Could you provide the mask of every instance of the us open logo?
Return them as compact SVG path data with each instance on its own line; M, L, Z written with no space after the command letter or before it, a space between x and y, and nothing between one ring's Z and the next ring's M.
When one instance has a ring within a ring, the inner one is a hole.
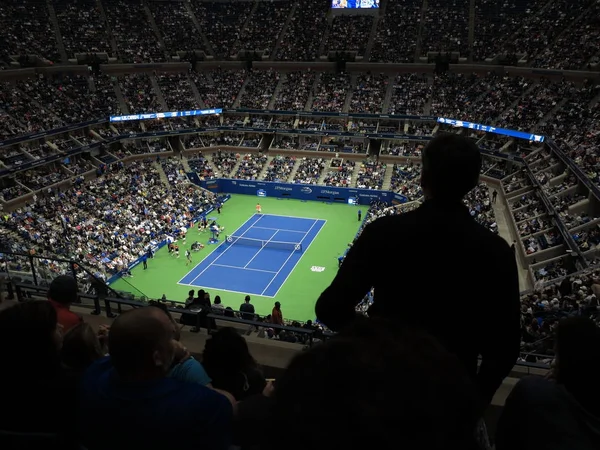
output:
M325 269L325 267L316 266L312 266L311 269L312 272L317 272L319 273L324 271Z
M308 187L303 187L301 190L302 193L306 194L310 194L312 193L312 189Z

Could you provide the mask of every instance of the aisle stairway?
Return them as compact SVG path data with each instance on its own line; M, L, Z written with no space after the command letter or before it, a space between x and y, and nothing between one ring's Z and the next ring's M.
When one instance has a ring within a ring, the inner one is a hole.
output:
M298 158L300 157L296 158L296 161L289 176L287 181L290 183L292 183L297 172L302 161L302 158Z
M394 170L394 164L392 163L388 163L390 164L387 164L386 170L383 181L382 188L385 191L390 190L392 178Z
M152 12L147 2L148 1L143 1L143 7L147 17L147 20L156 37L159 47L164 53L167 60L169 62L170 56L165 44L161 33L155 22Z
M331 158L326 162L326 166L318 180L317 184L320 185L324 185L324 181L328 173L328 172L332 170L331 165L332 160L333 162L333 158Z
M362 161L360 161L356 160L356 164L351 176L351 185L352 187L356 187L358 178L358 175L360 171L362 163Z
M261 171L259 173L257 177L257 180L264 180L264 178L271 163L275 157L271 156L269 156L265 165Z
M276 57L282 41L284 36L285 36L288 28L299 6L297 2L292 5L292 7L288 15L286 21L281 29L271 54L269 56L269 60L273 61ZM273 107L269 107L270 110Z
M61 58L61 62L66 63L68 62L68 56L65 48L60 30L59 24L57 19L56 12L51 0L46 0L50 21L54 29L55 38L58 50Z
M152 164L154 168L158 171L159 177L161 182L167 186L171 185L170 184L167 176L163 169L161 164L158 162L154 161Z

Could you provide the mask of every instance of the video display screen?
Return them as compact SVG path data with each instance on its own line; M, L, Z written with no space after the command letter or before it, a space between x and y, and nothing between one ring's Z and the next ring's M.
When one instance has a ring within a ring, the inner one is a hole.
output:
M339 9L362 9L379 8L380 0L332 0L332 8Z

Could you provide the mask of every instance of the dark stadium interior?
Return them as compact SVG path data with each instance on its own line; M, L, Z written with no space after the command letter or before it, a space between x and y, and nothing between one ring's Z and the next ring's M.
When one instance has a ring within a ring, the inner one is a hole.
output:
M412 212L426 201L421 183L423 149L434 137L454 133L474 141L482 153L480 183L463 200L475 220L513 246L517 262L521 303L521 348L517 362L483 415L493 447L498 418L513 387L526 376L551 374L556 363L557 328L563 319L578 316L600 323L600 2L596 0L386 0L372 2L316 0L4 0L0 2L0 265L0 311L46 298L51 281L64 273L75 278L81 296L70 308L101 334L121 313L144 307L151 301L128 276L146 257L151 241L165 242L180 230L168 220L181 214L180 205L194 204L193 214L216 210L227 198L220 187L234 181L263 182L290 186L291 197L303 198L301 188L318 186L323 194L310 200L344 203L349 200L326 192L353 192L366 212L360 230L379 218ZM213 308L183 309L182 299L162 298L181 331L180 345L202 363L205 345L216 331L231 327L244 338L265 379L284 379L289 362L336 337L325 325L295 317L250 314L223 299L231 314ZM0 448L40 448L77 443L75 417L70 430L59 429L0 425ZM233 438L209 440L209 448L263 448L260 442L240 438L237 423ZM143 215L124 210L106 212L121 196L142 209ZM363 316L374 301L371 293L355 308ZM134 117L165 112L188 112L170 117ZM118 278L132 285L126 293L112 284ZM588 355L591 373L598 373L598 363ZM449 289L449 301L460 302L460 294ZM550 449L569 449L568 439ZM599 443L600 425L589 442ZM238 187L232 194L251 194Z

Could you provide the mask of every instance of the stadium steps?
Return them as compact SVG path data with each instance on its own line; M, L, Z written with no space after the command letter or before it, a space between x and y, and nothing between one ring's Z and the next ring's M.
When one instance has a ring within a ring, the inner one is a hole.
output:
M332 168L331 164L334 158L330 158L324 169L321 174L317 182L318 185L324 185L324 181L328 174L332 169Z
M563 98L563 99L559 101L555 107L550 110L547 114L545 114L543 118L536 123L531 131L533 132L537 131L542 124L546 123L555 116L556 112L567 102L567 98Z
M130 114L130 112L126 101L124 97L117 78L115 78L112 82L116 97L118 101L118 104L122 114L126 115Z
M32 97L27 94L22 89L15 88L19 93L20 98L26 100L26 103L33 107L32 109L40 111L45 110L47 115L54 117L57 122L63 124L63 120L55 114L52 110L41 104L36 100Z
M287 182L288 182L292 183L294 179L302 161L302 158L298 157L297 156L295 163L289 176L287 180Z
M365 61L369 61L371 52L374 45L375 39L377 34L377 30L382 17L380 10L380 15L376 16L373 21L364 55L362 55Z
M100 14L101 20L102 18L102 23L107 31L114 57L117 58L119 53L117 43L109 23L104 6L101 0L97 0L97 7Z
M414 62L419 62L420 58L422 54L422 38L427 8L428 8L428 0L423 0L420 16L417 38L416 36L416 44L415 51Z
M186 74L187 79L192 91L194 95L195 100L202 109L206 109L207 108L205 103L204 103L196 85L192 79L189 74Z
M351 176L351 186L353 187L357 187L357 183L359 172L360 172L363 161L364 160L355 160L356 164Z
M319 72L317 73L316 73L314 82L306 102L304 110L309 112L312 108L313 100L314 100L314 96L317 91L320 81L321 73ZM295 126L296 128L298 124L298 120L297 119Z
M167 49L162 36L159 29L156 24L151 10L146 0L142 0L143 2L143 8L145 12L147 17L147 21L156 37L160 48L164 53L167 61L170 61L170 55L168 50L172 49Z
M251 10L243 24L240 28L238 34L238 40L235 42L232 50L236 49L241 50L246 50L245 41L243 37L245 33L245 31L248 26L254 19L255 14L258 8L259 1L254 1L253 5ZM237 53L234 58L237 59Z
M59 24L57 19L56 12L51 0L47 0L46 2L49 14L50 21L54 29L57 46L61 58L61 62L66 63L68 62L68 58L60 30Z
M193 172L193 171L189 165L188 160L188 158L184 158L186 157L180 159L186 173L188 173Z
M241 159L243 158L239 158L239 159L231 171L231 172L221 174L223 175L227 178L235 178L234 175L235 174L236 174L243 160Z
M165 186L170 186L169 180L160 163L154 161L152 164L154 167L158 172L160 180Z
M232 106L234 108L239 108L243 97L244 96L246 87L250 80L251 76L246 76L245 80L240 89Z
M298 3L296 1L292 6L285 22L280 32L274 47L270 55L269 60L274 61L281 45L281 43L294 16L298 7ZM273 108L272 106L269 106L269 110Z
M388 114L394 90L395 78L396 74L391 74L388 79L389 79L388 85L386 91L382 107L382 113L384 114Z
M265 181L264 180L264 178L271 163L275 158L274 156L269 156L264 166L257 176L257 180Z
M520 34L523 29L530 26L529 20L524 20L519 28L511 35L505 40L502 46L504 48L509 44L514 42L516 37ZM535 17L543 17L542 13L550 7L556 0L550 0L538 11L532 11L530 17L534 18ZM521 53L525 50L521 49L516 49L517 54Z
M161 106L163 111L169 111L169 108L163 94L157 79L155 75L149 75L149 77L151 84L152 88L154 91Z
M320 56L325 56L327 55L326 50L327 52L326 44L327 46L328 37L331 32L331 30L334 18L331 12L330 11L327 15L327 25L324 31L321 42L319 47L318 54Z
M598 95L591 100L588 106L591 108L595 106L596 104L600 102L600 92Z
M357 86L358 76L360 75L356 74L352 74L351 77L350 84L350 88L348 91L342 111L344 113L348 113L350 108L351 104L352 97Z
M509 105L502 111L497 115L495 120L493 121L493 125L496 126L498 125L498 120L507 112L513 109L520 103L522 99L530 98L531 92L536 88L538 83L533 82L525 92L518 98ZM474 104L477 104L484 94L485 95L487 94L485 93L474 101Z
M469 18L468 41L468 61L471 62L472 60L472 51L474 43L475 37L475 8L476 0L470 0L469 11Z
M550 44L549 42L548 49L557 46L563 46L559 41L563 36L570 34L571 29L577 27L578 24L580 27L584 27L587 25L587 21L590 16L593 17L597 16L597 11L594 10L598 7L592 1L585 10L562 30L557 36L556 35Z
M281 90L284 83L287 78L287 75L288 74L284 73L280 76L271 98L267 106L267 109L271 110L275 108L275 104Z
M512 214L508 205L507 200L500 195L498 195L498 199L496 203L491 203L494 213L499 235L505 239L510 245L514 241L520 241L521 237L513 233L512 228L508 225L513 219ZM519 286L521 291L532 289L533 287L530 282L529 272L527 263L524 265L519 255L517 258L518 268Z
M215 53L210 42L202 30L202 28L198 19L193 10L189 1L185 1L184 4L187 11L196 29L202 40L206 50L210 56L215 57Z
M382 186L381 190L387 191L390 190L392 180L394 164L387 164L386 171L384 177Z

